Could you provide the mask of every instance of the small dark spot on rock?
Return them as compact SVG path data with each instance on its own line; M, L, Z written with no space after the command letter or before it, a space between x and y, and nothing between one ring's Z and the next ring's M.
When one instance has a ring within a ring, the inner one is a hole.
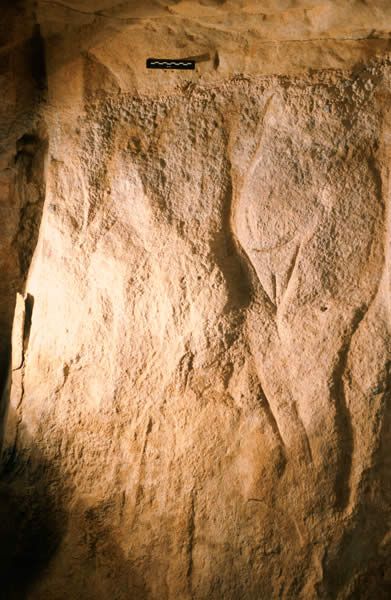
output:
M383 392L384 390L384 386L382 384L378 384L380 385L375 386L371 389L371 393L374 395L377 395Z

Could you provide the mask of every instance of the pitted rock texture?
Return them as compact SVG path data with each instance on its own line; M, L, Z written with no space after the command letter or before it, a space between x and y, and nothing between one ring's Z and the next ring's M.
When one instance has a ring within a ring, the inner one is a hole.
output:
M18 297L13 340L15 350L4 448L1 496L8 552L2 551L8 598L32 598L230 600L388 598L389 574L390 312L390 61L385 55L348 68L301 73L205 76L158 73L154 82L144 73L141 94L130 74L127 89L124 62L113 47L79 54L55 52L50 36L46 38L49 98L40 108L39 123L48 140L47 157L33 177L45 197L38 241L23 291L26 304ZM104 51L118 66L118 79L99 54ZM196 5L219 12L225 3L200 1ZM149 3L184 10L190 2ZM67 48L66 33L61 33L59 48ZM69 96L63 94L68 77Z

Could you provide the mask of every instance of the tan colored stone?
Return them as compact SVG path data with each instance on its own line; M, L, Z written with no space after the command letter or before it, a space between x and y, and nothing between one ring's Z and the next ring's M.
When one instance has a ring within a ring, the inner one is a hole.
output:
M29 191L36 206L45 198L37 245L31 257L32 237L18 235L29 269L24 293L29 294L31 328L23 344L24 365L13 374L5 442L0 507L5 516L4 540L19 535L2 557L8 596L36 599L231 600L386 598L389 581L389 518L390 278L389 168L391 136L389 34L389 2L157 2L68 2L39 2L37 13L47 47L48 97L41 97L32 148L24 138L23 148L29 159L16 174L19 203ZM210 60L198 63L195 72L145 71L147 56L200 56L209 52Z
M18 293L16 300L12 334L12 361L11 359L12 370L17 370L22 367L24 359L24 350L23 346L24 342L25 314L25 301L22 295Z

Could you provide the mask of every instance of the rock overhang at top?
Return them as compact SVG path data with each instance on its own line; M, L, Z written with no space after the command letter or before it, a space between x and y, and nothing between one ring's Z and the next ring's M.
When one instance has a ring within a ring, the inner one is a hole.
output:
M366 1L362 0L271 0L263 2L256 0L131 0L126 2L81 0L39 0L36 11L36 16L47 44L50 76L87 53L105 68L110 80L109 89L124 92L151 93L172 92L180 82L215 83L237 75L252 76L275 75L299 75L313 69L349 69L375 58L388 56L391 49L391 3L385 0ZM193 73L147 73L144 60L150 56L176 58L203 56Z

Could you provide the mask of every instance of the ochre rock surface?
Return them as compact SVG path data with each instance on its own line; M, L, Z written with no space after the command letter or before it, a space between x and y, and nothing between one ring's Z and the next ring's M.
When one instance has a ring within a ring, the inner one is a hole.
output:
M0 37L4 102L0 118L1 144L0 319L4 443L0 489L1 581L3 598L41 600L340 600L389 599L390 517L390 283L391 8L388 1L235 1L63 2L41 0L36 6L9 3ZM147 57L197 57L196 71L146 71Z

